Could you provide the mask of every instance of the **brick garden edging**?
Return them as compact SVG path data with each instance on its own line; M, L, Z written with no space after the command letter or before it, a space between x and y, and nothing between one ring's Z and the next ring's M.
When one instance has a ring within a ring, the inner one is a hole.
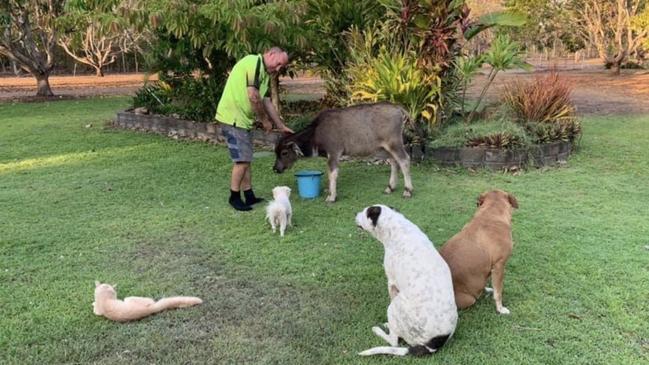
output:
M129 111L117 112L116 117L112 124L114 127L149 132L164 135L176 139L183 138L203 141L220 144L225 144L224 138L217 123L211 123L197 122L159 115L151 114L139 114ZM280 132L273 132L265 133L260 130L252 130L253 143L258 146L273 148L278 140L282 137Z
M526 149L519 149L507 150L482 147L472 147L450 148L446 147L430 149L425 152L425 158L433 160L445 166L459 166L477 168L501 169L514 167L519 168L530 165L538 167L559 165L566 162L572 151L572 143L563 141L531 146L533 147Z
M508 169L513 167L520 168L525 167L531 164L538 167L555 165L565 162L572 152L572 144L568 142L556 142L535 146L529 149L506 150L482 147L440 148L423 148L418 145L406 146L413 162L419 162L425 159L434 161L444 166L460 166L473 168ZM151 114L137 114L131 111L118 112L112 124L114 127L155 133L165 135L175 139L185 138L221 144L225 143L218 124L197 122L159 115ZM253 130L253 143L258 146L272 149L281 137L281 133L277 132L264 133L260 130Z

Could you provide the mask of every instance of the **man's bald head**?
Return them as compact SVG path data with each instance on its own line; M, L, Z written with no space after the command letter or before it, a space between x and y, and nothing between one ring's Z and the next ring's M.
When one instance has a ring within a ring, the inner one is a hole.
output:
M289 60L288 54L282 49L278 47L272 47L264 53L263 57L266 70L270 73L275 73L280 71L284 67L288 64Z

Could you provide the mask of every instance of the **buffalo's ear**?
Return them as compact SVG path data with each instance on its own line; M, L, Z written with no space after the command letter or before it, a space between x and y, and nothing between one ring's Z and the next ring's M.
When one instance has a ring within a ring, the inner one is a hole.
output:
M294 142L290 142L286 145L288 146L295 152L297 156L302 157L304 156L303 152L301 150L298 145Z
M486 198L486 193L481 193L483 194L480 194L477 200L477 207L480 207L484 202Z
M373 206L368 208L366 213L367 217L371 220L374 227L376 227L378 220L379 217L381 213L381 207L379 206Z
M513 208L518 209L519 206L517 200L513 194L509 193L508 194L508 200L510 204Z

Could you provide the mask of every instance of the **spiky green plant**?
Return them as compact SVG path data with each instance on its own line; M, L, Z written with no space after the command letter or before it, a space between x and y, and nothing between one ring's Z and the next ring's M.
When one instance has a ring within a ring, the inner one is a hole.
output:
M475 105L465 121L471 121L475 113L496 76L498 72L515 68L531 69L531 65L524 61L520 45L516 42L512 41L507 35L500 35L494 40L489 49L484 55L484 62L491 66L487 81L484 86Z
M466 93L468 86L471 81L479 71L484 62L484 59L482 55L476 56L462 56L457 58L454 62L454 69L459 81L462 85L461 108L462 116L465 113Z
M559 141L570 142L574 143L578 139L581 134L582 129L581 124L575 117L570 119L565 119L543 123L533 122L525 124L525 127L528 133L537 144Z

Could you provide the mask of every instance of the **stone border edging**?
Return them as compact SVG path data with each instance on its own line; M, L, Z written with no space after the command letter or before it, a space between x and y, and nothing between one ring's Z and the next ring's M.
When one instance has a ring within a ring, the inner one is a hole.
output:
M514 167L520 168L530 165L538 167L548 166L552 166L565 163L572 152L572 143L561 141L538 145L525 149L517 149L507 150L483 147L465 147L455 148L445 147L429 149L425 151L425 158L435 161L445 166L460 166L474 168L484 167L491 169L506 169Z
M185 138L220 144L225 144L225 140L221 133L218 123L211 123L197 122L160 115L150 114L139 114L129 111L117 112L116 117L112 124L114 127L149 132L164 135L176 139ZM280 132L273 132L265 133L260 130L253 130L252 135L253 143L258 146L273 148L278 140L282 137Z

